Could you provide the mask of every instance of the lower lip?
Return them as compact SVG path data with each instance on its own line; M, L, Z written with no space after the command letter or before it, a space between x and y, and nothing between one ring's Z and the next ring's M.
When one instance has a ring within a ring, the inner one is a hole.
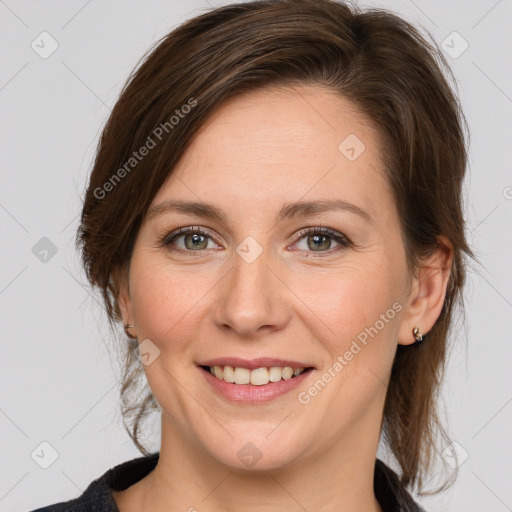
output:
M203 373L206 380L214 389L224 397L232 401L249 404L262 403L270 401L289 392L299 386L311 374L312 368L295 377L289 379L258 386L256 385L241 385L227 382L212 375L210 372L199 367L200 371Z

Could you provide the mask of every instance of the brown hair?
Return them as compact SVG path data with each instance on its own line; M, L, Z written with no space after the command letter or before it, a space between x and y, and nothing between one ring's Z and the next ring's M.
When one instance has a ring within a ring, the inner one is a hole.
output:
M299 84L321 85L352 101L377 128L384 142L386 171L399 213L409 269L414 272L422 258L437 248L437 235L446 235L454 246L454 258L442 312L422 345L398 347L386 398L382 427L383 436L400 467L402 484L422 486L422 480L430 470L435 450L436 432L445 436L435 406L447 348L447 337L456 303L462 304L462 290L465 279L465 257L474 256L465 239L461 191L466 167L465 122L457 99L442 72L451 73L440 51L402 18L380 9L364 10L332 0L266 0L227 5L193 18L169 33L150 50L131 74L102 133L86 194L77 238L88 280L101 290L111 327L121 318L117 300L120 282L116 274L129 263L136 235L149 205L203 123L225 99L265 86ZM158 404L147 386L143 398L130 402L129 395L144 373L133 352L137 344L130 344L127 353L121 393L125 426L142 453L149 454L139 441L139 421Z

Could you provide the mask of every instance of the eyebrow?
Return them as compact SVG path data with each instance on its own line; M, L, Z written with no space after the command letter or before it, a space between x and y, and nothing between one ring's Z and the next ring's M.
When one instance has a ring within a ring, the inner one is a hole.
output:
M285 203L281 208L276 217L276 222L278 223L290 218L313 216L332 211L347 211L359 216L369 223L374 222L369 213L353 203L338 199L329 199L327 200L305 201L293 203ZM226 224L227 222L227 216L225 212L216 206L209 203L191 201L175 200L168 200L150 208L147 214L148 220L160 215L173 212L187 214L216 220Z

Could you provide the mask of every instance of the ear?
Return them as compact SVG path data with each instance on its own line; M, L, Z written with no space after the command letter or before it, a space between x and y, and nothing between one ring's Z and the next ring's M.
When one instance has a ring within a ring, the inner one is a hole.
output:
M416 342L411 330L417 326L423 335L430 331L441 313L445 297L454 255L453 246L449 239L443 235L439 235L437 248L433 254L427 258L418 269L417 275L411 281L411 288L399 332L398 343L402 345L409 345Z
M129 282L129 263L120 268L116 269L113 273L112 277L116 283L116 288L118 291L117 300L122 319L123 325L134 323L133 307L130 293Z

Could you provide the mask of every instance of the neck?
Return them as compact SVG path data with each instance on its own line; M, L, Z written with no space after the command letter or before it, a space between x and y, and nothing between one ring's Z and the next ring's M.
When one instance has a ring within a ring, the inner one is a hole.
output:
M382 512L373 491L374 468L379 435L374 428L376 418L368 418L367 425L359 425L340 440L333 443L325 453L315 452L314 459L306 456L276 470L249 471L235 470L206 455L191 439L182 435L169 418L162 414L162 440L159 461L154 470L134 487L138 486L139 509L172 512L177 511L200 512L229 512L290 511L305 510L354 512L362 510L370 512ZM130 508L120 508L121 512Z

